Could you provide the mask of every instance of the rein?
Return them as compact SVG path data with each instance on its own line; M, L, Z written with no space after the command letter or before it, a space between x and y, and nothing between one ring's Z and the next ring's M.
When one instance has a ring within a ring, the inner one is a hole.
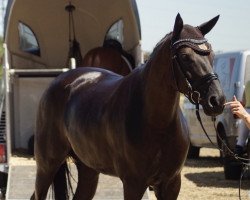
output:
M241 162L244 166L242 170L239 182L239 200L241 200L241 185L242 179L248 167L250 167L250 164L248 163L250 160L239 156L232 151L228 146L225 141L221 138L220 134L219 134L215 124L215 116L213 119L213 124L217 135L220 141L224 146L227 150L229 152L230 156L232 156L237 160ZM203 131L210 142L211 144L221 152L224 153L224 150L219 147L218 145L214 144L206 131L201 119L199 109L199 103L197 103L196 106L196 116L201 126Z
M188 79L186 73L181 66L178 60L177 50L182 47L187 46L191 48L200 54L204 54L207 55L211 52L210 45L208 48L206 45L208 40L204 39L199 39L201 40L193 39L181 39L176 41L171 45L171 49L173 53L173 58L172 56L173 63L172 67L174 66L174 62L176 62L179 67L181 72L185 78L186 83L188 87L188 92L184 95L189 99L192 104L195 104L196 108L196 116L206 136L212 145L219 150L219 151L224 153L224 150L219 147L220 146L215 145L209 136L203 124L200 116L199 109L200 100L202 100L201 93L203 87L210 84L213 81L218 79L218 75L215 73L209 73L203 76L199 79L195 81L192 81ZM244 174L246 170L250 165L249 163L250 159L245 159L247 158L240 157L231 150L226 143L221 137L216 127L215 122L215 118L213 118L213 122L216 133L221 143L226 148L229 153L229 155L234 157L235 159L240 161L244 166L244 167L241 174L239 186L239 199L241 200L241 193L240 195L241 187L241 182ZM175 75L174 78L177 88L178 91L180 91L177 83ZM174 73L174 68L173 71Z
M250 164L246 162L249 161L250 161L250 159L247 159L239 156L232 151L228 146L225 141L221 138L220 134L219 134L215 124L215 118L214 116L213 121L214 126L216 133L216 134L218 137L218 138L223 145L224 145L228 152L229 152L230 156L232 156L236 159L241 161L242 163L242 164L250 166ZM215 144L214 144L207 133L207 131L206 131L201 119L199 111L199 104L196 104L196 116L206 136L212 145L218 149L219 151L224 152L224 150L219 147Z
M214 73L209 73L203 76L199 79L194 82L190 81L187 77L185 72L182 68L178 61L177 50L182 47L184 46L188 46L192 48L200 53L204 53L208 54L211 52L211 48L203 49L204 48L198 49L197 45L205 45L206 42L207 44L207 40L205 39L198 40L194 39L181 39L179 40L178 40L172 44L171 49L173 49L174 53L174 55L172 59L177 63L181 70L186 80L189 90L187 94L183 94L186 96L190 99L190 102L196 105L196 115L199 122L206 136L213 146L214 146L222 152L224 152L223 150L213 143L206 131L202 123L202 121L199 112L199 106L201 98L200 91L205 85L209 84L213 81L218 79L218 75ZM250 166L249 162L250 160L242 157L240 157L234 153L220 136L215 125L215 120L213 120L216 133L220 141L226 148L230 154L232 156L236 159L241 161L243 165ZM192 96L197 95L197 101L194 100Z

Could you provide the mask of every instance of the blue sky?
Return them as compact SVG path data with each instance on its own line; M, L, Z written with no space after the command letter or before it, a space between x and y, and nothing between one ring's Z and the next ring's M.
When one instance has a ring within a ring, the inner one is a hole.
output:
M172 30L177 13L180 13L185 24L189 24L195 26L197 26L220 14L220 19L214 28L206 37L212 45L214 51L224 51L246 49L250 49L250 0L208 0L210 1L192 0L137 0L138 7L141 21L142 31L142 49L144 50L151 51L159 40Z
M212 45L215 51L222 51L246 49L250 49L250 0L211 0L207 1L195 0L137 0L138 7L141 21L142 35L142 50L151 51L159 40L172 30L177 13L180 13L183 19L184 23L197 26L204 22L209 20L219 14L220 14L220 19L214 28L206 37ZM2 29L0 26L0 31L2 34ZM0 17L2 17L1 11L0 13Z

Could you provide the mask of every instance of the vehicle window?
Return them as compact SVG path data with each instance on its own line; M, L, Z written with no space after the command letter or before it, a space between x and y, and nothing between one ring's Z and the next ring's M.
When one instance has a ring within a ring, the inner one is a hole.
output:
M250 80L250 55L248 55L246 59L245 74L245 81L244 79L245 83L245 85L247 81Z
M20 49L25 52L35 55L40 56L40 48L37 40L34 33L31 29L31 28L24 24L25 23L19 22L18 28L19 32Z
M117 21L116 21L109 29L105 37L105 40L112 39L118 40L122 45L123 43L124 36L123 33L124 24L122 19L121 19Z
M224 57L220 57L215 60L214 65L215 72L218 74L220 82L227 97L228 96L233 96L233 90L231 90L229 89L234 87L234 85L235 81L234 81L238 75L238 69L236 69L237 64L237 57L233 56L226 56Z

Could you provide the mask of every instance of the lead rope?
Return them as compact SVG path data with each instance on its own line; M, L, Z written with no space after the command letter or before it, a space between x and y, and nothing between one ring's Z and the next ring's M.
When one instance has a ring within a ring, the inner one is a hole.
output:
M217 129L215 125L215 120L213 120L214 127L216 131L216 135L217 135L220 141L225 147L228 151L230 155L234 157L235 159L240 161L243 166L244 166L242 170L239 182L239 200L241 200L241 191L242 179L244 175L247 170L248 167L250 166L248 162L250 161L250 159L245 159L247 158L240 157L231 150L218 133ZM200 116L199 109L199 102L197 102L196 105L196 116L203 130L203 131L210 142L211 144L221 152L224 153L224 150L222 149L218 146L213 143L206 131L204 127Z

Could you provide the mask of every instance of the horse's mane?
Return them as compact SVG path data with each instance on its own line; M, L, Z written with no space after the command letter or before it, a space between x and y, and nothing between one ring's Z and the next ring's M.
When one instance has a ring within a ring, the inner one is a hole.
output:
M183 28L180 39L186 39L191 38L195 39L200 40L204 39L204 37L202 33L201 32L198 27L194 27L190 25L187 24L183 26L186 28ZM150 59L156 55L154 54L157 54L159 50L162 46L169 38L170 41L172 34L172 32L171 32L167 34L158 42L153 50L153 51L150 56ZM170 43L169 44L170 46Z
M151 60L155 55L156 54L157 54L159 50L165 42L169 39L172 34L172 32L171 32L167 34L157 43L152 52L150 55L149 60Z

